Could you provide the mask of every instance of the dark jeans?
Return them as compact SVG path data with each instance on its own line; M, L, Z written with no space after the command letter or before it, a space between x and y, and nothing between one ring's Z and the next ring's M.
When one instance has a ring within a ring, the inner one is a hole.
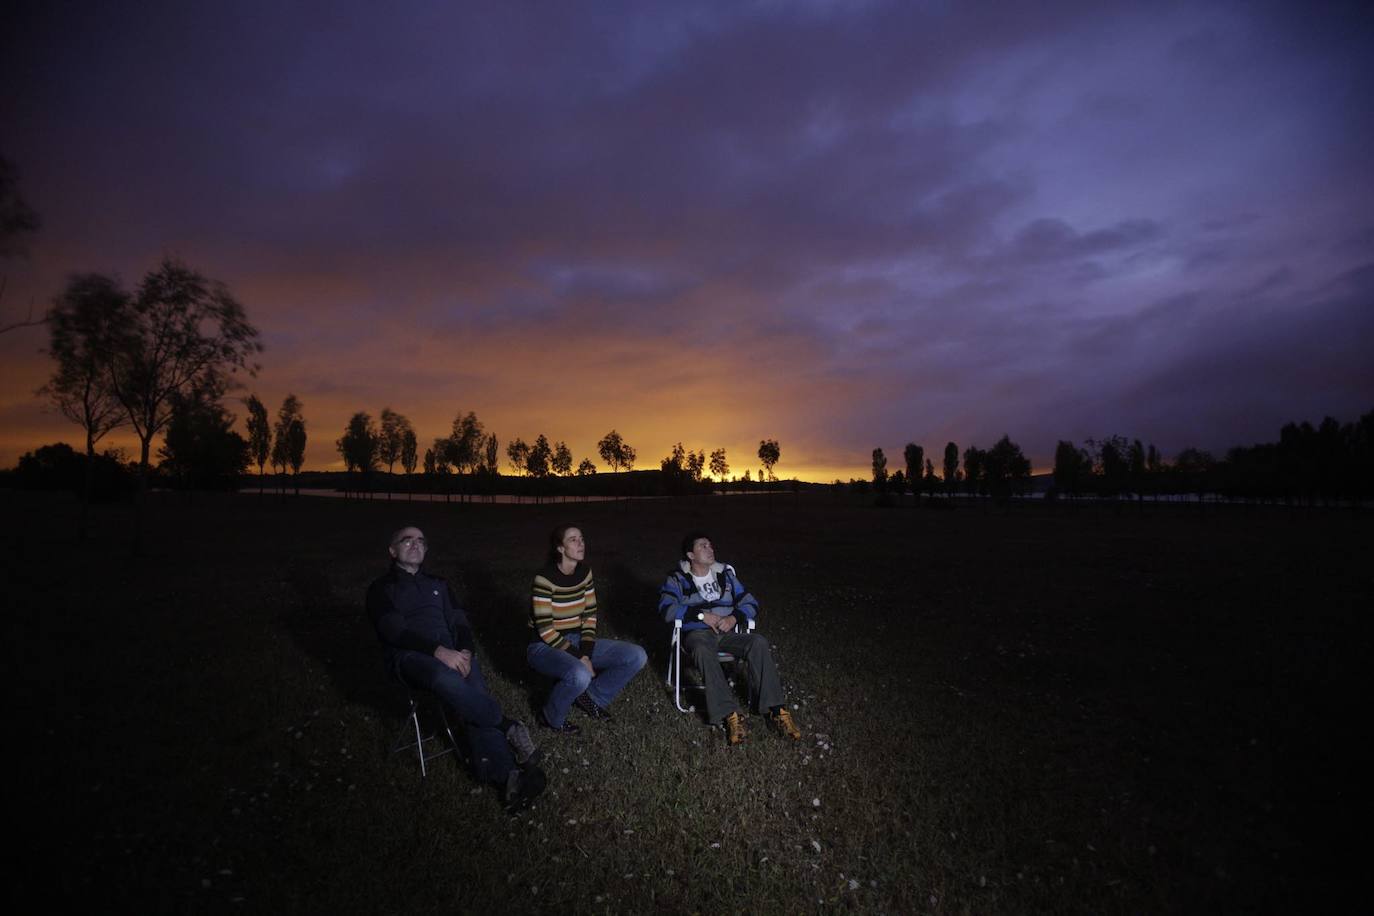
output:
M750 698L760 714L785 703L783 692L768 642L758 633L734 633L718 634L709 628L684 630L683 643L702 675L705 687L707 720L712 724L720 724L729 714L741 710L717 657L718 650L728 652L745 661Z
M398 660L399 673L404 682L414 688L427 690L438 696L453 716L459 720L469 751L468 755L476 779L504 787L509 773L515 764L511 749L500 726L505 717L496 700L490 696L475 655L467 678L449 668L431 655L412 651L402 651Z

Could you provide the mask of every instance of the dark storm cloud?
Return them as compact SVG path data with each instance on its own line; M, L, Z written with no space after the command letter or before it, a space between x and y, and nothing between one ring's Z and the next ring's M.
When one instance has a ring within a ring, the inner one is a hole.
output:
M1260 437L1287 420L1355 408L1373 394L1358 347L1371 343L1357 267L1371 251L1369 27L1354 6L1269 4L559 3L446 4L23 5L4 41L3 153L18 162L46 229L10 296L47 300L69 269L117 269L130 279L170 252L229 282L266 333L266 388L298 391L330 431L358 408L403 407L438 435L456 406L477 410L508 436L549 432L589 451L588 425L637 432L644 457L691 433L738 448L774 434L800 465L861 468L871 446L935 438L984 443L1011 431L1043 462L1057 438L1120 433L1156 439L1164 449ZM4 340L25 392L42 383L42 360ZM577 391L577 417L549 413L549 393ZM311 462L332 461L324 434ZM1283 394L1255 396L1282 378Z

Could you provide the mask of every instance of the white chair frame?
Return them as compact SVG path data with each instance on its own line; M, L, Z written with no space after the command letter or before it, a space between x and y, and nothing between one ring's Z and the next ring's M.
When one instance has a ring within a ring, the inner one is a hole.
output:
M682 621L679 619L674 622L666 680L667 686L671 688L675 704L679 712L688 713L696 711L695 705L683 705L682 695L685 690L705 690L704 685L688 684L684 686L681 682L683 662L686 651L683 645L683 634ZM737 622L735 632L752 633L755 628L755 622L741 615L743 623ZM739 664L743 661L729 652L719 651L716 656L723 665L728 663Z
M422 779L427 776L427 762L456 751L458 747L445 711L443 702L436 695L428 694L438 711L443 730L448 739L448 746L440 750L430 750L426 748L426 743L443 739L437 729L425 733L421 728L416 690L403 683L402 686L408 702L409 710L407 721L392 748L392 754L414 749L418 758Z

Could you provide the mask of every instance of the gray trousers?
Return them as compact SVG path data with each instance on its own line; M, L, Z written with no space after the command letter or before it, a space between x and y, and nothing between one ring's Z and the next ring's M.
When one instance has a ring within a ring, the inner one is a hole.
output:
M717 726L729 715L741 710L717 657L718 650L728 652L745 661L750 698L758 712L763 713L786 702L768 642L761 635L754 633L734 633L718 634L708 628L683 631L683 644L702 675L705 689L707 720Z

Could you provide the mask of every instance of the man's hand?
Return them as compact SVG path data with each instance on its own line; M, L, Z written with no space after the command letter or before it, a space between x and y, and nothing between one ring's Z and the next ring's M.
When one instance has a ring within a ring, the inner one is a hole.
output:
M579 660L589 673L594 676L595 673L592 662L589 656L582 656Z
M704 623L714 631L719 632L718 625L722 618L717 614L708 611L703 613L701 618Z
M718 633L725 634L733 631L737 622L736 618L733 614L718 618L716 629Z
M447 667L458 672L462 677L467 677L471 670L471 664L472 654L470 650L455 651L439 645L434 652L434 657Z

